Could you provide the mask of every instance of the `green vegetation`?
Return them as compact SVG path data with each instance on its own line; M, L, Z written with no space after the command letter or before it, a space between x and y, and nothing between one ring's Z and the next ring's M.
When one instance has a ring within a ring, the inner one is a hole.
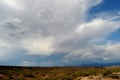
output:
M104 76L108 76L112 74L112 71L110 70L104 70L102 75Z

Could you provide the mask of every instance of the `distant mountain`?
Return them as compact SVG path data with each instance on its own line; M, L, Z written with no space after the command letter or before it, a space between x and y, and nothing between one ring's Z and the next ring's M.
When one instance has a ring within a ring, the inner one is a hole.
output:
M73 67L75 66L78 67L101 67L114 66L120 66L120 62L113 62L109 63L84 63L72 65L68 65Z

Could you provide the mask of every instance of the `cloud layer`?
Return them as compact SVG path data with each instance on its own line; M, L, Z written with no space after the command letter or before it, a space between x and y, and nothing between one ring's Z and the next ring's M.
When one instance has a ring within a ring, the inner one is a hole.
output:
M52 65L56 65L57 62L63 64L67 62L81 61L87 58L89 60L93 61L97 60L106 61L112 59L116 59L119 54L119 50L120 44L119 42L115 43L104 40L113 32L114 32L120 28L119 19L119 15L112 15L108 13L100 13L104 15L96 15L98 16L91 19L88 19L92 16L88 16L91 9L102 2L102 0L49 0L30 0L32 1L26 0L1 0L0 3L0 45L0 60L10 60L16 55L17 57L18 53L25 53L20 56L21 61L21 65L27 65L27 63L31 65L35 65L31 58L27 57L30 61L23 60L22 56L23 57L27 55L28 56L36 56L44 57L42 61L40 58L40 62L39 63L39 59L37 61L39 65L45 64L44 62L48 63L47 62L43 60L45 59L48 60L48 57L51 58L50 56L56 57L54 56L57 55L62 55L62 58L58 59L56 59L56 62L49 61L51 66ZM114 58L110 57L110 55L114 55ZM102 43L105 42L104 44Z

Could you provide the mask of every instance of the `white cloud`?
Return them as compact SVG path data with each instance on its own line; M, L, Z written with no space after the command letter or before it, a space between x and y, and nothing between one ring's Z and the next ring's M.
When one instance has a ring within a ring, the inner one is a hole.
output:
M99 45L95 44L91 46L93 47L89 47L84 49L75 50L67 55L66 55L64 59L69 61L78 60L91 60L89 59L93 60L100 59L104 61L109 61L113 60L114 62L115 59L119 59L120 58L119 55L120 57L119 51L120 53L120 43L107 43L103 45Z
M76 56L81 54L81 51L85 50L86 52L88 48L89 50L89 46L91 48L93 47L94 49L94 45L95 45L103 40L113 32L120 28L119 25L119 21L110 20L108 19L97 18L93 20L92 20L89 22L84 23L80 25L74 30L73 30L72 34L70 34L64 41L63 39L63 43L60 43L63 45L59 45L62 47L59 47L60 50L65 52L66 53L70 53L67 55L71 55L72 52L73 55L71 56ZM78 52L80 48L80 52L76 54L76 49Z
M79 49L80 50L75 50L71 52L67 55L65 57L66 61L67 59L70 60L78 59L79 61L80 57L81 55L82 57L83 51Z
M91 52L87 52L83 54L81 58L85 59L86 58L95 58L96 56Z
M108 56L110 54L114 55L110 57L116 56L116 57L120 55L120 43L111 44L113 43L110 44L110 43L104 46L104 47L106 51L107 54L108 52Z
M42 62L41 61L40 66L46 67L44 66L54 66L53 62L51 61L47 61L46 62Z
M48 67L52 66L50 67L54 66L54 63L51 61L44 61L40 62L30 61L23 61L17 65L22 66L38 66L38 65L43 67L50 66Z
M53 47L55 46L59 47L60 44L65 42L64 41L68 36L68 34L72 35L73 30L76 28L76 24L80 24L85 20L87 13L87 12L91 7L96 5L100 3L102 1L100 0L89 0L89 2L88 2L85 0L75 0L77 1L71 0L70 1L64 0L50 0L52 1L44 0L39 0L33 1L35 0L27 1L29 0L24 1L20 1L20 4L18 5L19 0L12 0L14 1L9 0L1 1L2 2L6 3L5 4L10 6L16 8L20 6L21 3L21 7L23 7L22 4L24 4L26 8L25 8L26 10L20 12L14 11L14 14L13 11L9 10L3 6L2 5L0 6L4 7L1 11L3 16L0 23L1 25L0 30L1 28L1 33L0 31L1 36L8 40L8 42L12 43L13 46L17 46L16 45L20 48L27 50L30 53L28 54L43 55L49 55L54 53L54 51L56 52L59 51L55 48ZM51 36L53 37L51 40ZM37 37L33 37L36 36L37 34ZM7 9L7 13L6 11ZM54 41L53 39L54 37ZM14 39L14 43L13 41ZM17 7L16 6L17 4ZM9 13L11 14L8 14ZM26 39L27 38L29 39Z
M24 61L23 61L18 65L21 66L32 66L36 65L36 62Z
M107 61L111 58L107 57L103 57L104 62L105 61Z
M14 47L6 41L4 41L0 40L0 59L1 61L5 61L11 59L12 57L13 55L14 57L14 53L16 50L16 48Z
M64 59L69 61L80 60L91 60L89 59L93 60L97 58L101 58L102 54L98 54L102 51L101 50L93 46L89 48L79 49L75 50L77 49L74 49L73 52L71 52L64 57Z
M110 34L110 33L115 31L116 30L120 28L119 26L119 22L115 21L107 20L99 18L95 19L90 22L86 23L84 23L78 27L75 31L82 39L84 38L88 38L88 40L93 39L99 39L105 37Z
M120 11L118 11L119 16L120 15Z
M1 0L2 3L11 9L12 8L16 10L22 10L23 8L23 6L19 0Z
M28 54L33 55L46 55L44 56L49 55L51 55L54 51L54 38L50 37L47 38L41 37L40 36L36 38L33 36L33 37L29 39L28 37L28 39L24 39L22 42L23 48L25 48L28 52Z

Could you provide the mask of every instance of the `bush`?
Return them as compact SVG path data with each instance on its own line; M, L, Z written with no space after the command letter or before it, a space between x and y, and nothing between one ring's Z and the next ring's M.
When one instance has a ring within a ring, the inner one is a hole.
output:
M111 76L110 74L110 78L115 79L120 79L119 75L112 74Z
M91 74L87 72L81 72L80 71L79 76L90 76Z
M113 73L109 70L105 70L102 75L104 76L108 76L109 75Z
M54 77L53 76L51 80L73 80L75 78L73 76L65 75L64 76Z
M36 77L32 74L24 74L24 77L34 78Z

